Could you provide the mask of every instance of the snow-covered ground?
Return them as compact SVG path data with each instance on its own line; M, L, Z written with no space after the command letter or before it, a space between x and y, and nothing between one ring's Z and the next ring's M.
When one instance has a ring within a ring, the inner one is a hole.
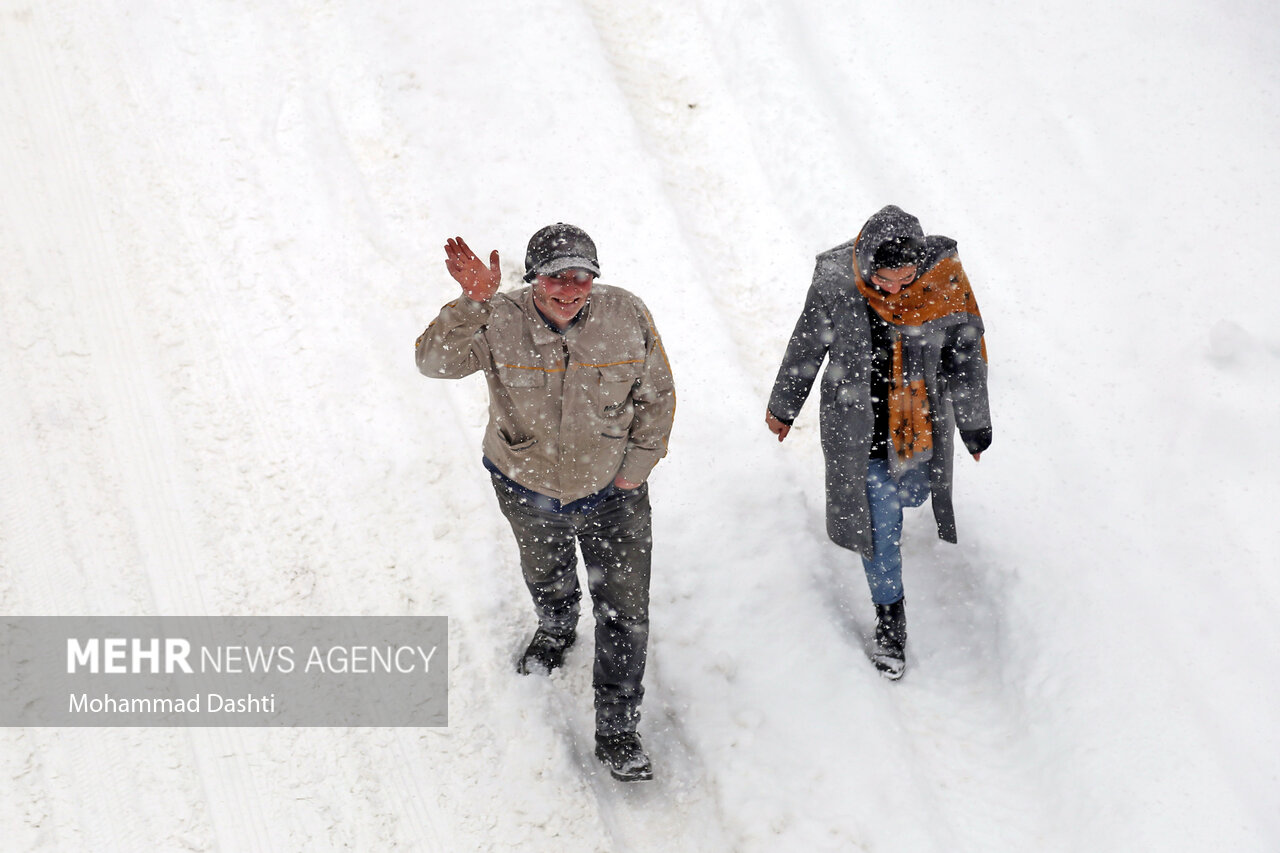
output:
M465 2L78 2L0 3L0 612L8 614L441 614L451 617L450 727L443 729L6 729L0 736L3 849L775 851L1277 850L1280 846L1280 455L1280 340L1274 254L1280 211L1280 10L1266 2L890 4L779 0ZM514 287L528 234L557 219L583 225L599 244L605 281L637 291L652 308L672 358L681 399L670 454L652 476L656 538L651 662L643 728L660 778L627 788L603 777L590 753L589 643L551 680L515 677L510 662L533 625L511 541L479 463L484 383L424 380L413 367L412 341L455 290L441 263L447 236L500 251ZM863 655L873 616L859 565L824 538L816 404L782 446L763 427L763 404L819 251L847 239L884 203L897 203L959 242L988 326L996 442L979 464L956 460L960 546L937 542L927 510L908 519L905 555L912 646L909 675L896 685L877 677Z

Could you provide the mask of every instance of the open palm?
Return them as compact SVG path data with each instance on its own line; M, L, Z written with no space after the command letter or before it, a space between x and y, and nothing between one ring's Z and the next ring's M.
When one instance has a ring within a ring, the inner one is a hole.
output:
M482 302L488 301L498 290L501 280L498 250L492 250L488 267L470 248L461 237L448 239L446 246L446 266L450 274L461 286L466 296L475 301Z

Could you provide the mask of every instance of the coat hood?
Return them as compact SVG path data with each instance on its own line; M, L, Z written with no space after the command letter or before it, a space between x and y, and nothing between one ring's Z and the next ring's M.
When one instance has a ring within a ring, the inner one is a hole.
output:
M926 236L918 218L893 205L888 205L875 213L867 220L856 239L852 244L855 265L864 282L870 281L872 273L872 260L877 250L884 244L897 238L910 237L921 242L921 258L919 266L922 273L932 268L941 259L955 252L956 242L950 238L936 235ZM833 251L846 250L851 245L847 243Z
M870 281L872 273L871 264L876 251L884 244L896 238L910 237L923 242L924 234L918 218L893 205L888 205L871 216L864 225L855 246L855 257L858 270L864 281Z

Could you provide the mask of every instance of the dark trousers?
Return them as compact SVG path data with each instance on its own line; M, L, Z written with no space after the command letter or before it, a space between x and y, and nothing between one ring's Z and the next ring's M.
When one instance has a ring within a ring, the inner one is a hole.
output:
M577 573L575 541L582 549L595 620L595 658L593 679L597 734L611 734L634 731L638 724L649 627L648 611L652 545L651 518L647 483L631 491L610 487L603 494L603 499L581 512L548 509L544 503L513 489L496 475L492 478L501 509L510 523L518 545L522 570L542 629L561 635L576 628L581 592Z

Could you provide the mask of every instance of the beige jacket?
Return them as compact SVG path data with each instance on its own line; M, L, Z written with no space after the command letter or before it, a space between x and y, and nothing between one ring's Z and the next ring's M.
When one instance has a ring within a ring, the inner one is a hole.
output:
M483 453L511 479L528 488L567 503L600 491L618 476L642 483L666 452L676 404L672 374L661 340L645 305L624 289L597 284L576 323L561 335L550 328L534 308L531 287L497 295L485 304L463 297L445 306L416 343L418 369L428 377L459 378L482 369L490 389L489 422L483 442Z

